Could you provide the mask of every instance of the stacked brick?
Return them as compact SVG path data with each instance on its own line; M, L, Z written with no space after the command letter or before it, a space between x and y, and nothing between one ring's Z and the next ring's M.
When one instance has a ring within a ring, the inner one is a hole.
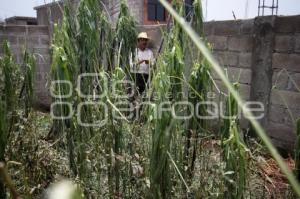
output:
M209 42L212 46L214 55L227 72L228 76L232 82L240 82L241 94L245 99L249 99L250 94L251 78L251 63L253 43L252 31L253 25L253 20L246 20L244 21L227 21L211 22L205 23L205 33ZM219 77L215 74L212 74L216 81L223 91L225 90L220 81Z
M294 143L295 138L294 129L294 123L293 118L295 119L300 118L300 46L300 16L292 16L288 17L279 17L276 19L274 31L275 32L273 58L272 56L273 79L273 83L276 87L271 91L270 110L270 118L269 118L271 129L279 135L276 137L283 137L287 139L288 143L283 143L284 148L291 143Z

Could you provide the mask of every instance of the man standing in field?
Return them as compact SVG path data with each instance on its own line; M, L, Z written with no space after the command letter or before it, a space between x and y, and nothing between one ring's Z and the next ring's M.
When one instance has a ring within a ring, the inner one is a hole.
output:
M154 63L154 58L153 53L148 47L149 38L146 32L141 32L138 36L138 41L134 59L133 59L131 55L130 64L130 70L132 77L134 81L139 94L141 94L145 91L147 83L149 79L150 71Z

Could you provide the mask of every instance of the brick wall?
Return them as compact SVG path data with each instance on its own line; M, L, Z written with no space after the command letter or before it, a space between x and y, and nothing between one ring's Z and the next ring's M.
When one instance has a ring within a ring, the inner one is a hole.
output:
M46 88L47 76L49 72L50 68L50 63L49 40L49 32L47 26L19 26L7 25L9 26L0 25L0 43L1 47L0 50L0 54L3 54L2 49L3 43L6 39L10 44L15 60L18 64L22 64L23 60L22 50L26 47L37 56L37 65L35 78L36 78L35 90L37 98L36 103L38 106L49 107L50 103L50 99L48 89Z
M300 16L292 16L288 17L273 17L257 18L253 20L235 21L209 22L205 24L205 32L208 40L212 45L214 54L221 65L228 69L229 78L234 81L240 74L241 95L247 100L260 101L264 103L266 111L265 121L261 121L262 125L267 129L269 135L277 146L286 149L292 150L295 142L294 123L294 119L300 118ZM213 76L222 90L224 87L217 76Z
M300 118L300 46L300 16L292 16L290 17L278 17L275 22L274 31L275 34L274 39L274 48L272 56L273 79L273 85L277 87L271 91L270 108L269 127L276 135L276 142L278 142L285 147L295 141L294 127L293 117L295 119ZM285 137L287 140L286 144L279 141L280 137Z
M239 82L242 96L246 99L249 99L250 95L251 77L251 65L253 42L253 36L252 32L253 24L253 20L247 20L245 21L229 21L211 22L205 23L205 34L207 38L213 49L213 53L219 62L224 68L232 82ZM221 82L218 76L213 73L213 76L217 83L220 87L223 92L227 93L227 91L221 86Z
M128 6L131 14L135 19L138 24L143 24L143 11L144 1L142 0L128 0ZM111 16L112 22L114 24L116 23L119 15L120 9L120 1L118 0L110 0L108 1L104 1L105 4Z

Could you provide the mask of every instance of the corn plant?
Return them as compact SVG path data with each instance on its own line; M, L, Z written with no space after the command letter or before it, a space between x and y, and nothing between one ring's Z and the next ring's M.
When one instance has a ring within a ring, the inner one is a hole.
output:
M25 77L22 76L20 66L15 63L9 44L6 40L3 46L4 55L0 59L0 106L1 104L0 113L0 162L5 162L5 150L9 140L10 134L16 129L16 125L19 121L20 114L17 113L22 106L22 101L24 101L24 113L23 117L27 118L31 109L32 105L33 95L33 89L34 77L33 79L35 64L35 59L33 55L25 50L24 55L24 69ZM0 197L5 199L5 190L3 186L3 182L0 181Z
M183 148L181 144L183 131L181 131L183 123L175 120L170 112L163 111L160 116L152 121L153 128L152 133L152 144L150 162L150 171L151 193L153 198L169 198L171 188L172 186L171 181L174 177L176 172L182 173L183 169L182 158L183 160ZM153 85L152 84L153 90L158 94L157 99L154 103L156 108L163 103L167 106L172 106L172 104L182 99L184 67L184 48L182 43L184 36L180 27L175 24L170 33L165 36L165 47L164 51L157 61L157 68L154 74ZM182 4L177 4L176 1L174 5L178 10L182 10ZM171 163L169 155L174 158L173 165ZM180 112L179 108L176 108L175 112ZM171 94L169 98L167 92Z
M161 117L153 120L152 141L150 163L150 170L151 194L153 198L165 198L169 195L170 187L170 168L169 168L167 152L170 148L171 140L171 134L172 130L167 130L171 123L172 118L171 113L167 112L163 112ZM163 64L158 63L160 70L154 78L153 82L153 87L158 94L158 98L159 100L155 106L157 109L159 102L169 102L165 95L171 88L170 82L170 78L166 72L166 68L169 67L167 64L161 65ZM151 118L155 118L154 114Z
M4 54L2 58L0 58L1 84L0 83L1 89L0 99L1 107L1 115L0 122L1 120L0 149L0 161L4 161L4 155L7 142L9 135L12 129L16 119L16 110L18 106L18 96L20 88L21 81L20 76L20 69L18 65L14 62L13 58L8 42L6 41L3 46Z
M188 87L189 94L188 101L192 103L195 107L198 102L207 102L207 95L211 90L211 80L209 75L210 71L210 66L206 59L195 49L195 45L187 38L189 45L188 51L188 56L191 60L191 69L189 81L189 89ZM188 172L190 178L193 173L195 162L197 155L198 141L199 135L204 135L207 133L206 129L208 128L206 120L196 118L197 115L206 116L208 106L204 105L205 103L199 107L199 113L194 112L192 118L188 121L188 125L186 139L187 140L185 152L185 156L187 160L186 165L188 168ZM203 21L202 8L202 2L198 0L193 2L194 12L191 22L196 31L200 34L202 39L204 39ZM192 135L195 139L193 144L191 143L191 139Z
M82 126L77 122L76 114L80 113L75 110L75 116L67 120L54 120L54 125L58 126L59 133L62 137L66 134L70 165L75 176L78 175L80 179L86 187L92 188L93 192L100 192L103 190L97 190L97 185L100 186L102 173L98 173L95 177L90 171L94 168L94 164L100 167L99 162L102 158L96 157L93 161L89 161L92 155L87 153L90 150L96 150L106 158L106 168L109 191L109 195L113 197L121 192L121 184L124 192L126 187L124 183L126 172L121 172L121 163L117 157L121 157L123 151L123 121L116 121L111 114L118 109L114 104L121 100L114 97L112 91L112 86L114 82L123 81L126 76L118 66L112 68L113 62L113 57L123 57L127 56L125 50L121 51L124 55L116 54L121 52L112 48L113 35L109 24L104 13L101 10L99 1L93 0L84 0L80 2L76 16L71 15L69 5L65 6L65 13L63 22L60 26L55 28L55 32L52 49L53 57L51 72L53 81L61 80L70 82L75 86L78 84L77 79L80 74L91 73L99 76L95 77L81 79L80 91L88 97L83 98L82 95L78 95L78 90L74 88L72 96L68 98L60 97L66 95L70 92L68 86L64 84L55 84L53 89L56 96L54 100L57 102L70 103L75 107L79 104L85 102L95 103L100 102L108 105L108 115L104 115L105 111L99 107L95 106L83 106L81 111L79 117L84 123L93 123L95 120L104 122L107 118L107 123L103 129ZM129 17L128 9L123 3L122 7L123 11L120 13L118 37L127 42L126 34L121 34L126 28L126 23L131 21L133 17ZM55 115L60 116L68 115L70 109L61 103L54 108ZM104 72L105 65L109 65L111 69L116 68L108 73ZM103 94L101 98L95 97L97 93ZM104 143L99 145L96 140ZM135 46L135 42L130 44ZM118 92L123 92L123 88Z
M25 117L28 117L30 111L33 103L34 97L34 87L33 89L34 81L34 77L36 65L36 60L33 54L29 53L28 50L25 49L24 53L23 66L24 73L25 75L24 80L20 94L20 96L24 102Z
M137 37L136 22L132 16L131 17L126 1L128 0L122 0L121 2L120 9L120 13L117 21L116 28L115 43L114 47L117 52L116 54L115 52L116 57L116 61L115 65L119 66L123 68L128 76L130 72L129 67L130 62L129 61L130 56L132 55L134 59L137 40Z
M240 135L239 121L238 114L239 113L238 106L236 101L230 93L226 101L225 114L226 118L224 120L224 125L222 129L221 135L222 147L224 151L223 156L225 163L225 184L227 189L225 193L225 198L244 198L244 194L245 190L247 176L246 175L247 163L247 159L246 155L247 149ZM238 84L234 84L236 90L238 90Z

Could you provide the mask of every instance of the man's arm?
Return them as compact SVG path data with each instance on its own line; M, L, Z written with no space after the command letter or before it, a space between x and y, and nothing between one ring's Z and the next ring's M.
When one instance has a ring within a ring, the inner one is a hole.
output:
M146 60L141 60L137 62L137 65L139 65L143 63L144 61L147 65L147 61L148 61L149 64L149 62L150 61Z

